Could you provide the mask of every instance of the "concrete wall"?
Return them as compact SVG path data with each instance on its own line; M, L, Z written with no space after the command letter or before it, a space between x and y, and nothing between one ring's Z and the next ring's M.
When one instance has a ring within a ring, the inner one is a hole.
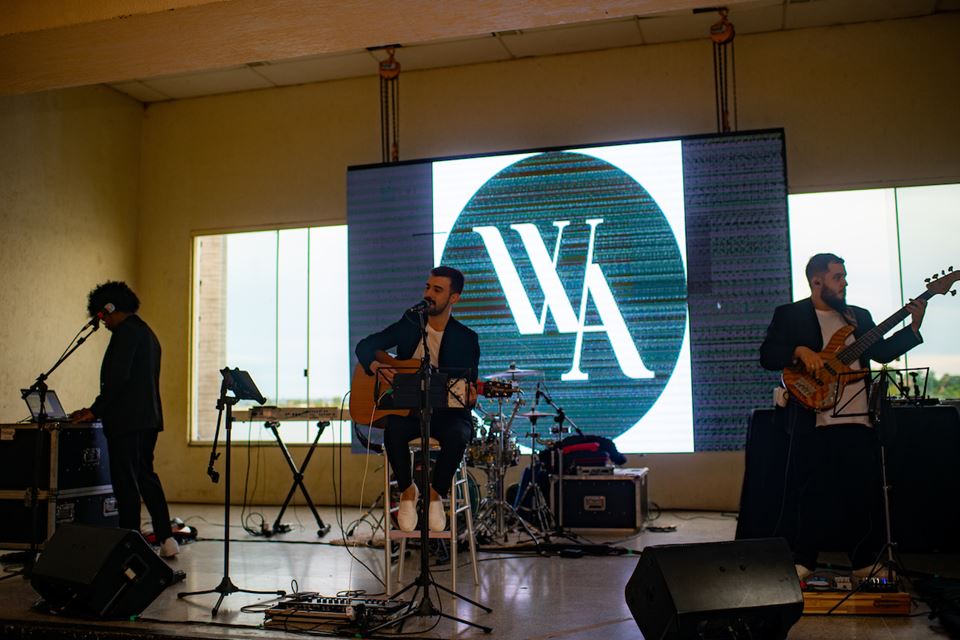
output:
M345 222L345 168L380 161L378 79L365 78L151 105L143 118L143 155L140 171L139 237L135 245L138 290L145 302L144 314L164 343L163 392L168 431L160 441L159 468L171 500L216 502L223 489L206 479L207 446L188 446L190 345L191 237L197 232ZM792 192L889 185L960 182L960 128L955 117L960 91L954 77L960 54L960 16L955 15L739 37L736 46L739 129L786 128L789 179ZM401 77L400 148L403 159L710 132L715 127L711 44L700 41L406 73ZM664 507L735 509L744 465L742 452L637 456L630 463L651 467L651 498ZM258 481L253 501L280 502L290 484L290 474L277 449L266 447L254 456ZM333 503L331 472L338 453L328 448L315 456L306 478L317 502ZM365 462L364 457L343 453L344 501L357 504ZM380 491L379 460L372 460L365 493L368 501ZM247 452L241 446L235 453L234 486L241 487ZM37 334L45 339L66 332L45 328ZM36 358L36 348L23 348L24 357ZM49 266L55 279L65 268Z
M86 295L93 286L107 279L124 279L136 286L138 201L142 105L110 89L95 87L0 98L0 228L3 237L0 252L0 305L4 316L0 326L0 422L15 422L28 414L17 390L30 385L37 376L53 365L76 331L86 322ZM99 364L109 333L101 329L48 379L50 387L57 390L67 411L89 405L98 391ZM147 300L143 310L148 316L156 308Z

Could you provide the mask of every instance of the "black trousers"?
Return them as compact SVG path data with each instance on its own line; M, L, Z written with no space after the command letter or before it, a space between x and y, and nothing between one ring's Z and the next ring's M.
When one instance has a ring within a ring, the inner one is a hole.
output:
M883 544L882 477L880 466L879 445L875 430L862 425L851 424L817 428L800 436L790 463L797 472L792 483L796 498L794 552L795 562L814 569L819 550L846 551L854 568L866 567L876 561Z
M431 486L442 496L446 496L451 488L454 475L462 460L466 447L472 436L473 428L472 420L468 412L456 410L438 410L433 412L430 427L430 436L440 442L440 453L432 469ZM420 438L421 432L419 415L409 416L389 416L384 435L384 448L401 492L413 482L411 471L409 441Z
M153 467L154 453L158 431L132 431L116 435L107 435L107 440L112 484L118 507L120 527L140 531L141 515L141 497L151 517L157 541L161 542L172 535L169 512L167 504L160 480Z

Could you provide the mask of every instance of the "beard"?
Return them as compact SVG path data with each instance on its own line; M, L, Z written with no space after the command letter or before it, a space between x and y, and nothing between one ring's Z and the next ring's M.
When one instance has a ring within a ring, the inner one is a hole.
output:
M428 315L433 316L437 316L442 314L448 305L438 306L435 300L427 300L430 304L427 311Z
M843 315L848 314L849 308L844 297L837 294L828 288L824 287L821 292L821 298L829 306Z

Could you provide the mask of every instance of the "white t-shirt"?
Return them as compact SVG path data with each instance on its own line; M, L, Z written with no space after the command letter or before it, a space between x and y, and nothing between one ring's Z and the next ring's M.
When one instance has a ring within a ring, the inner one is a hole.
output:
M868 415L854 416L850 414L866 414L868 407L867 397L864 385L861 380L847 382L839 401L835 407L831 409L817 412L816 421L816 427L828 426L834 424L863 424L867 426L872 426ZM848 324L844 317L838 311L832 310L826 311L817 309L816 311L823 338L823 342L825 346L836 332ZM851 370L860 370L861 366L858 359L849 365ZM847 338L845 344L851 344L856 341L852 332ZM839 415L834 417L835 410Z
M430 356L430 362L433 368L439 368L438 362L440 346L444 333L443 331L436 331L428 322L427 327L427 340ZM418 344L412 358L419 361L423 356L423 344L421 340Z

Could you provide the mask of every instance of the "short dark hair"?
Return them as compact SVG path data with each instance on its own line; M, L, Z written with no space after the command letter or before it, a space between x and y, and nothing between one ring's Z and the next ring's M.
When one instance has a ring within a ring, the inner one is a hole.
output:
M430 272L431 276L438 277L444 277L450 279L451 283L451 293L461 294L463 290L465 279L462 272L452 267L442 265L432 269Z
M808 262L805 269L805 273L808 283L812 281L813 277L825 274L829 269L829 265L833 263L844 264L844 260L835 254L829 253L820 253L811 257Z
M137 296L124 281L108 281L98 285L89 293L88 298L87 310L90 317L94 316L108 304L112 304L118 312L135 313L139 308L140 302Z

